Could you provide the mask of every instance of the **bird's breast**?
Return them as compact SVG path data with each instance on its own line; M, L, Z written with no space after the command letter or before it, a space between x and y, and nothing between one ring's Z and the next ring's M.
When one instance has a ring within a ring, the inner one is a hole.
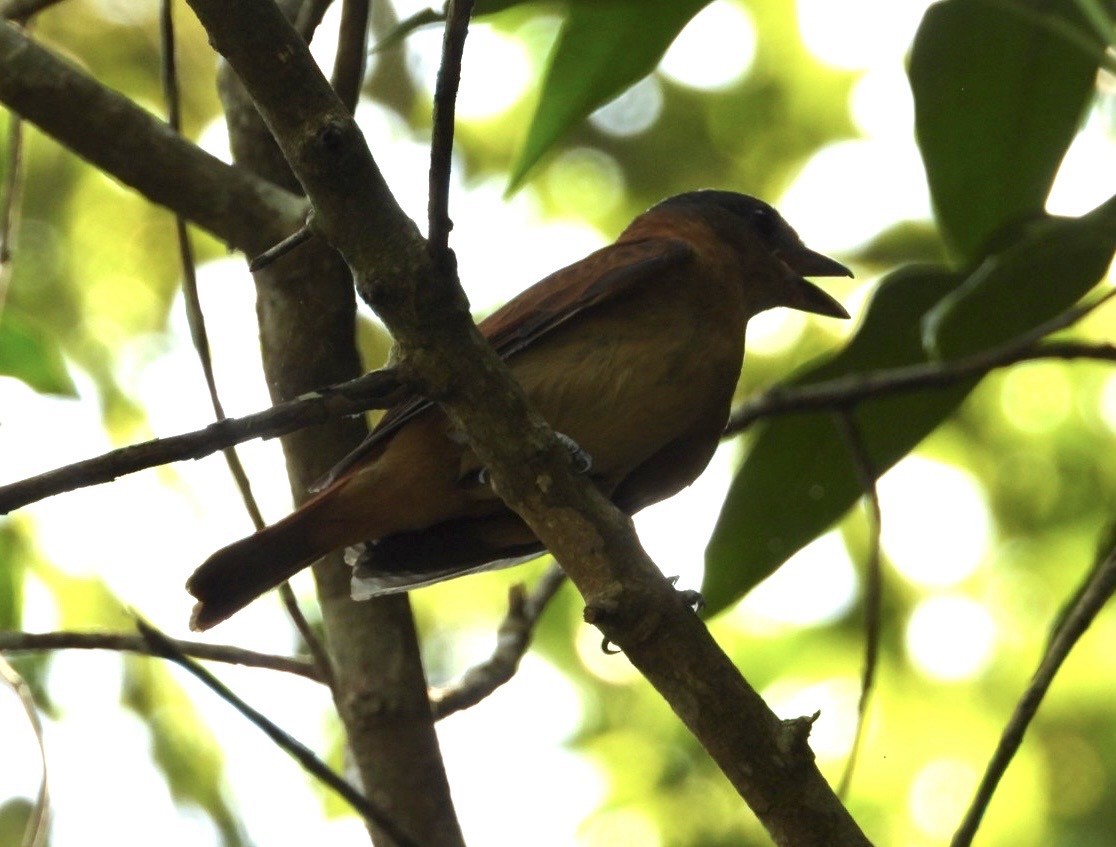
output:
M721 314L697 313L681 308L658 308L637 298L578 316L508 362L534 404L554 429L571 437L592 457L594 475L618 480L670 442L712 420L715 429L723 425L739 373L743 352L743 320L734 320L728 309Z

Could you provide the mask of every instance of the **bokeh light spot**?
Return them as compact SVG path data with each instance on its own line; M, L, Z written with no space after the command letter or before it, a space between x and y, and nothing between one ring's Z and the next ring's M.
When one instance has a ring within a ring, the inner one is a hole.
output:
M842 3L834 3L829 0L799 0L797 7L799 28L807 48L820 60L834 67L849 69L862 69L890 62L899 63L912 38L929 0L852 0Z
M545 184L557 206L574 214L583 214L586 209L593 209L595 216L606 216L624 199L625 181L621 168L615 159L603 151L587 147L578 147L563 153L552 162L545 173Z
M656 847L663 843L661 834L655 822L637 808L616 808L594 814L579 830L578 844L584 847L600 847L621 844L637 844L646 847Z
M967 804L978 779L978 773L970 763L954 758L940 758L929 762L920 769L912 782L908 798L908 803L912 818L922 832L936 841L948 838L952 833Z
M659 72L672 81L688 87L704 90L714 90L728 87L744 76L752 65L756 41L755 27L750 16L744 8L727 0L718 0L706 7L691 20L670 46L659 67Z
M590 123L603 132L614 137L630 137L638 135L649 129L658 119L662 112L663 102L662 85L654 75L644 78L608 103L596 110L589 118Z
M1072 387L1065 369L1054 363L1037 363L1031 365L1009 369L1004 375L1000 383L1000 405L1005 416L1014 427L1028 434L1039 435L1048 434L1066 421L1072 409Z
M456 115L463 120L479 120L499 115L508 109L523 95L534 76L528 51L520 40L481 22L471 26L462 65L460 86L456 102ZM408 65L425 90L433 94L441 59L442 29L435 27L417 31L408 38Z
M834 620L844 614L851 605L856 594L857 578L844 543L835 531L822 536L793 555L782 567L752 590L738 607L738 614L743 615L750 629L768 630L820 624Z
M881 545L897 570L911 583L929 587L944 587L954 585L971 575L978 567L989 549L992 534L991 523L983 495L976 482L970 475L954 467L918 456L909 456L885 474L878 485L882 511Z
M956 682L974 677L987 667L993 656L997 633L992 617L983 605L968 597L948 595L927 598L916 606L908 622L905 635L906 648L914 665L930 677L944 681Z

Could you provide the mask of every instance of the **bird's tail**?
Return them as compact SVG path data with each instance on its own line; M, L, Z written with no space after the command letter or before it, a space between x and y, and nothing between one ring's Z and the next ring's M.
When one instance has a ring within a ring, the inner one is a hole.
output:
M187 582L186 588L198 601L193 610L190 625L194 631L207 630L242 609L257 597L279 585L329 551L333 546L321 544L307 528L313 526L313 511L322 498L316 498L284 519L254 534L220 549L199 566Z

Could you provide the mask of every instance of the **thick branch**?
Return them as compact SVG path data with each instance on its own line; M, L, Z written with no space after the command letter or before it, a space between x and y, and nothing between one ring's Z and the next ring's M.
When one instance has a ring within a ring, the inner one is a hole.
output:
M304 45L266 0L189 0L215 44L238 73L314 205L326 238L347 258L361 292L384 319L424 393L438 400L492 474L494 487L557 557L587 600L587 614L659 689L753 807L780 844L866 844L866 840L819 774L806 748L786 745L783 726L751 688L639 547L629 522L586 480L573 475L569 458L472 324L457 280L436 275L415 228L391 196L356 127L316 69Z
M181 137L148 112L69 65L28 38L9 22L0 23L0 102L102 170L156 203L172 210L236 248L255 255L301 225L307 209L303 200L268 182L222 162Z

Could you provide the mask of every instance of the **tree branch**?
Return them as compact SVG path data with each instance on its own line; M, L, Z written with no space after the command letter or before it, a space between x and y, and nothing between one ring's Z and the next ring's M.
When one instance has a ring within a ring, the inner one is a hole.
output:
M870 538L868 556L865 569L864 614L865 644L856 730L846 766L838 787L838 795L846 799L856 766L861 746L879 658L882 594L881 550L882 513L877 485L878 471L869 453L862 434L851 411L842 411L837 414L838 426L849 448L868 504Z
M62 0L8 0L0 5L0 18L18 21L24 20L48 8L62 2Z
M0 22L0 101L75 153L156 203L174 211L238 249L254 256L300 226L306 215L306 202L274 185L224 163L184 139L144 109L77 70L28 38L14 25Z

